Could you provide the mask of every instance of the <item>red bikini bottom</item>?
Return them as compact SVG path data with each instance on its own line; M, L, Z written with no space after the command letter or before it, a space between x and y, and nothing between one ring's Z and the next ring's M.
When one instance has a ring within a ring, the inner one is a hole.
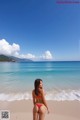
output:
M40 107L43 105L38 103L37 103L36 105L40 110Z

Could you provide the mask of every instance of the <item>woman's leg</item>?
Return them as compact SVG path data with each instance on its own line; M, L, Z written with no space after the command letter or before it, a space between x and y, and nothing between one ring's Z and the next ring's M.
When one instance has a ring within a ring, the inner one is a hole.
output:
M42 105L39 110L39 120L44 120L46 111L46 107L43 105Z
M39 110L37 106L35 105L33 109L33 120L38 120L38 110Z

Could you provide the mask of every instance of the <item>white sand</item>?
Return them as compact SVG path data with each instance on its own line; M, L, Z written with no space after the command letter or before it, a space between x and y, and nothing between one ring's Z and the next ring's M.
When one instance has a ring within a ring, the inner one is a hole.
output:
M52 101L48 101L47 100L50 111L50 114L46 114L45 119L46 120L80 120L80 102L78 101L72 101L58 102ZM18 101L10 102L6 101L4 102L0 101L0 110L9 110L10 112L10 120L33 120L32 112L33 106L32 100L21 100L23 101Z

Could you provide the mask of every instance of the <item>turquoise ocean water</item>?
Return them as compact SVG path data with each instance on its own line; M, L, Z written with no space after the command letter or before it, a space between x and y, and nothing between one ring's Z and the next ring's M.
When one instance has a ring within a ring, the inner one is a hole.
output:
M0 100L4 101L5 100L10 101L28 99L32 99L32 97L31 93L34 88L34 80L37 78L41 78L43 81L44 89L46 93L46 99L49 100L55 100L59 101L64 100L79 100L80 102L80 62L73 62L69 61L71 62L36 62L18 63L10 63L6 62L4 63L0 63Z

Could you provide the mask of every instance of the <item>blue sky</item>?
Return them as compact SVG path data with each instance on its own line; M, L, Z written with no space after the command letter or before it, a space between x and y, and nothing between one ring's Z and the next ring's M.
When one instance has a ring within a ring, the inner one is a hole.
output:
M45 59L50 60L80 60L80 4L58 4L57 5L56 0L0 0L0 54L3 53L16 56L30 58L36 60L41 60Z

